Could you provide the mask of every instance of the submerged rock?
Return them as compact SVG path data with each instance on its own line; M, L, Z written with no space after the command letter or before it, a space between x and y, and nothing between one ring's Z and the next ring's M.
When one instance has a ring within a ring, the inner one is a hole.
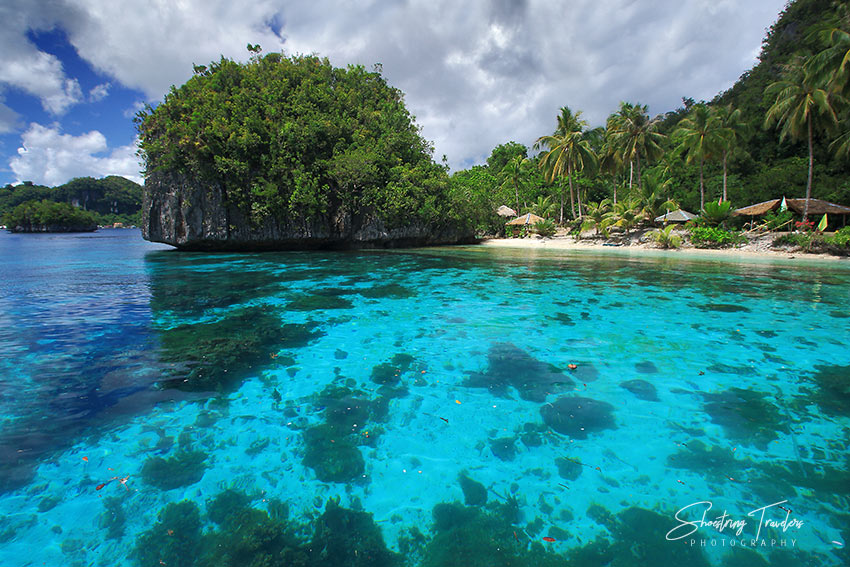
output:
M560 369L536 359L523 350L510 343L495 343L488 352L488 368L482 373L472 373L463 384L469 387L479 387L486 388L495 395L507 398L509 387L516 389L522 399L537 402L545 401L547 394L554 393L574 384L571 379L562 373Z
M608 429L617 429L613 416L614 406L605 402L579 396L565 396L552 403L548 403L541 407L540 412L546 424L557 432L578 439L586 439L589 434Z
M648 401L659 401L656 389L654 385L644 380L639 379L635 379L620 383L620 386L633 394L640 399Z

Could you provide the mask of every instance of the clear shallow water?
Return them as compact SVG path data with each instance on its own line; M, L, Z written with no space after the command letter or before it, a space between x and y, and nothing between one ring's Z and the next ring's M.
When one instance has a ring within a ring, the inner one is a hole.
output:
M841 565L847 562L850 416L850 271L843 265L744 264L476 249L343 253L181 254L141 241L135 231L104 231L90 235L0 235L2 327L0 331L0 424L0 565L249 565L261 558L271 565L568 565L745 564ZM706 522L725 512L734 525L719 532L706 525L680 540L707 507ZM784 500L763 517L786 525L768 526L747 513Z

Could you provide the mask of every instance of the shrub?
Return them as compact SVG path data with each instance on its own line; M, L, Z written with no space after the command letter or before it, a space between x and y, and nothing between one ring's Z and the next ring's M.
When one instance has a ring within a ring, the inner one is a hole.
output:
M677 248L681 246L682 240L680 236L673 233L674 225L669 225L662 229L655 230L649 233L649 237L662 248Z
M550 237L554 235L556 231L556 225L552 220L548 219L543 220L538 222L533 225L533 230L538 234L545 237Z
M715 226L719 225L728 219L731 215L731 201L718 202L710 201L705 203L700 215L706 225L711 226Z
M790 246L798 248L803 252L809 253L822 251L828 243L828 239L821 234L809 232L800 232L798 233L790 233L779 237L774 240L772 244L773 247Z
M773 231L782 228L789 228L794 217L792 212L788 210L783 211L769 211L763 218L766 230Z
M717 248L741 244L746 242L746 238L740 232L728 231L718 227L712 227L692 225L689 229L691 242L698 248Z

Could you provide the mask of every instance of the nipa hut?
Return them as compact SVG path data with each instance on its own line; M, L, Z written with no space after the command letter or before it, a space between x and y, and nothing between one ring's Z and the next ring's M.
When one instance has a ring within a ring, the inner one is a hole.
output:
M664 215L654 218L655 222L662 222L666 223L671 222L686 222L696 218L698 216L682 209L677 209L679 210L669 212Z
M819 199L810 199L808 211L809 215L820 215L824 214L839 215L845 215L850 214L850 208ZM734 210L732 215L737 216L760 216L766 214L767 212L777 210L780 206L782 199L774 199ZM806 199L785 199L787 207L797 213L802 214L805 207Z
M506 225L533 225L537 223L546 220L532 213L527 213L516 218L506 223Z

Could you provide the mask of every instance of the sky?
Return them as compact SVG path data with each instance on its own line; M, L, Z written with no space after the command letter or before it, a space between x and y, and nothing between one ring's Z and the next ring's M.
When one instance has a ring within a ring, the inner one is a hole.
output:
M709 101L754 65L767 29L774 23L787 0L464 0L250 0L1 0L0 17L0 185L25 181L54 186L79 176L121 175L142 183L133 117L143 105L159 103L172 85L180 85L191 76L193 64L205 64L223 57L242 62L249 58L246 44L261 44L264 53L315 54L328 58L335 65L361 64L370 69L379 63L388 82L401 90L425 138L433 143L438 162L445 155L453 171L484 162L494 147L511 140L531 146L538 137L552 133L561 106L581 111L591 126L600 126L622 101L646 104L652 116L677 109L683 97Z

